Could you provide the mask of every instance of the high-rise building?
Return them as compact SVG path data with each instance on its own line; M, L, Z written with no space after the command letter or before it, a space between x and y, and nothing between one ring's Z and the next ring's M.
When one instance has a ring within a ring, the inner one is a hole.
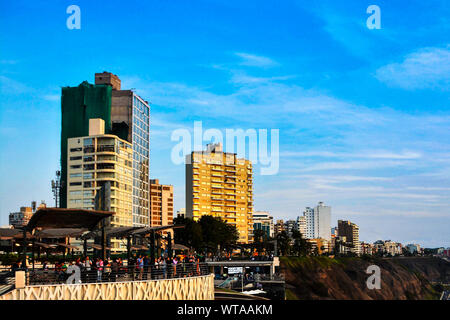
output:
M68 138L89 137L89 119L99 118L104 120L104 134L114 135L122 141L126 141L132 144L132 222L134 226L150 226L149 205L149 157L150 151L149 142L150 108L148 103L131 90L121 90L121 81L116 75L106 72L95 74L95 84L90 84L86 81L75 87L63 87L61 100L62 110L61 153L61 197L60 201L61 207L68 207L67 191L69 178L68 173Z
M132 144L113 135L104 133L104 121L101 119L90 119L91 125L88 136L69 138L68 143L67 198L67 208L89 209L93 210L96 192L107 182L111 183L111 210L117 213L111 219L111 225L122 226L132 226L132 201L133 179L132 173L133 157Z
M324 206L323 202L319 202L317 206L313 208L307 207L303 213L306 221L306 234L305 238L310 239L315 239L320 238L329 241L331 240L331 206Z
M359 239L359 228L356 224L349 221L338 220L338 235L341 237L346 237L347 242L351 244L350 252L352 252L360 256L361 252L361 251Z
M253 214L253 221L254 231L257 230L263 230L266 234L267 238L272 238L274 235L274 227L273 218L268 212L264 211L255 211Z
M151 226L165 226L173 224L173 214L174 210L173 205L173 185L165 185L159 184L159 179L150 179L150 202L151 206L150 208Z
M306 238L306 231L307 227L306 222L306 217L304 216L301 216L297 217L297 226L298 230L302 235L303 238Z
M105 122L101 119L90 119L89 136L68 138L67 173L67 208L73 208L91 210L95 209L95 197L99 189L106 183L110 183L111 189L110 197L111 211L115 212L110 221L112 226L133 226L132 203L133 179L133 153L132 144L111 134L104 134ZM112 251L126 251L125 245L116 239L111 241Z
M253 200L252 177L252 165L250 161L245 159L239 159L235 153L227 153L223 152L221 144L209 144L206 151L195 151L188 155L186 161L186 216L198 220L201 216L208 215L221 218L226 222L235 226L239 233L239 243L248 243L253 241Z

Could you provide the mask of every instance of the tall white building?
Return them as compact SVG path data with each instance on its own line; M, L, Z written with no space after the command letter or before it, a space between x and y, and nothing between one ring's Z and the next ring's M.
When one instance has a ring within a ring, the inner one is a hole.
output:
M316 239L321 238L330 241L331 239L331 206L324 206L323 202L319 202L317 206L313 208L307 207L306 208L303 214L305 218L306 222L305 238L310 239Z

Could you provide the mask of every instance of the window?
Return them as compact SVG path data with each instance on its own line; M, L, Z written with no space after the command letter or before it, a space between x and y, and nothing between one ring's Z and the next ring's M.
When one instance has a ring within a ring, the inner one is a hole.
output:
M71 164L70 169L80 169L81 167L81 165L72 165Z
M72 148L71 147L70 152L78 152L82 151L82 148L80 147L78 148Z
M84 170L94 170L94 164L87 164L86 166L86 164L83 166Z
M78 178L82 176L82 174L80 173L74 173L70 174L70 177L73 178Z
M93 187L93 182L84 182L84 188L89 188Z
M71 181L70 186L81 186L82 183L80 182L72 182Z
M93 179L94 174L92 173L85 173L83 176L84 179Z
M80 156L76 156L74 157L70 157L70 160L74 161L75 160L80 160L83 158Z
M92 146L93 144L93 139L91 138L87 138L85 139L84 140L84 146Z

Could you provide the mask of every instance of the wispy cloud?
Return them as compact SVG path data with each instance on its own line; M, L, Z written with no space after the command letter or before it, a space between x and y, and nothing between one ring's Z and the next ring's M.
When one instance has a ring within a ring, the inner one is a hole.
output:
M438 117L431 114L411 114L388 107L375 109L338 98L317 89L306 89L294 83L287 76L265 72L264 77L254 75L247 69L216 68L229 74L229 80L233 85L228 92L215 91L213 87L193 86L179 82L161 82L147 81L133 77L122 77L125 86L138 88L140 95L151 98L153 126L152 143L167 149L173 144L167 131L179 127L192 128L194 120L204 120L204 129L211 128L225 129L230 127L280 129L280 173L274 177L255 177L255 203L259 209L269 210L278 217L299 215L302 207L316 204L320 199L334 206L332 211L345 216L347 212L358 212L357 216L383 215L388 216L448 216L448 178L450 173L449 158L450 151L449 136L450 117L444 114ZM179 175L183 176L183 167L179 167ZM406 189L425 187L440 189ZM165 169L157 169L154 162L154 173ZM255 173L259 169L255 164ZM436 135L441 138L437 142Z
M293 157L312 157L335 158L358 158L381 159L417 159L421 157L421 153L408 151L399 153L387 151L378 151L371 151L356 153L345 153L321 151L299 152L284 152L280 154L280 156Z
M10 95L21 94L26 92L30 92L32 89L26 85L20 82L2 75L0 75L0 92L1 94Z
M9 65L13 65L18 63L18 60L0 60L0 64Z
M450 84L450 44L444 48L431 47L433 48L424 48L411 53L406 56L402 62L389 64L379 68L376 72L376 78L392 87L397 87L409 90L420 89L434 89L449 90Z
M59 94L46 94L48 95L44 95L43 98L44 99L48 101L60 101L61 97L61 95Z
M260 67L264 67L264 68L277 66L280 64L279 63L267 57L258 55L240 52L236 52L235 55L241 58L242 60L239 65L245 66Z

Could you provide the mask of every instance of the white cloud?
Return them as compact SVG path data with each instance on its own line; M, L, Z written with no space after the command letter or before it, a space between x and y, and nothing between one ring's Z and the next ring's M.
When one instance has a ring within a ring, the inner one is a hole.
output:
M277 62L267 57L247 53L237 52L234 54L236 55L242 59L240 65L246 66L259 67L273 67L279 65Z
M398 87L409 90L420 89L437 89L448 90L450 85L450 45L445 48L424 48L409 54L405 58L402 62L389 64L380 68L376 72L376 78L392 87Z
M48 95L44 95L43 98L44 99L48 101L60 101L61 97L61 95L59 94L46 94Z
M286 152L280 153L281 158L284 156L289 157L312 157L335 158L358 158L381 159L417 159L421 157L421 153L408 151L399 153L387 151L378 151L370 151L357 153L345 152L337 153L339 152L320 151L298 152Z
M0 93L6 95L13 94L11 95L26 93L26 92L30 92L32 89L20 82L5 76L0 75Z

